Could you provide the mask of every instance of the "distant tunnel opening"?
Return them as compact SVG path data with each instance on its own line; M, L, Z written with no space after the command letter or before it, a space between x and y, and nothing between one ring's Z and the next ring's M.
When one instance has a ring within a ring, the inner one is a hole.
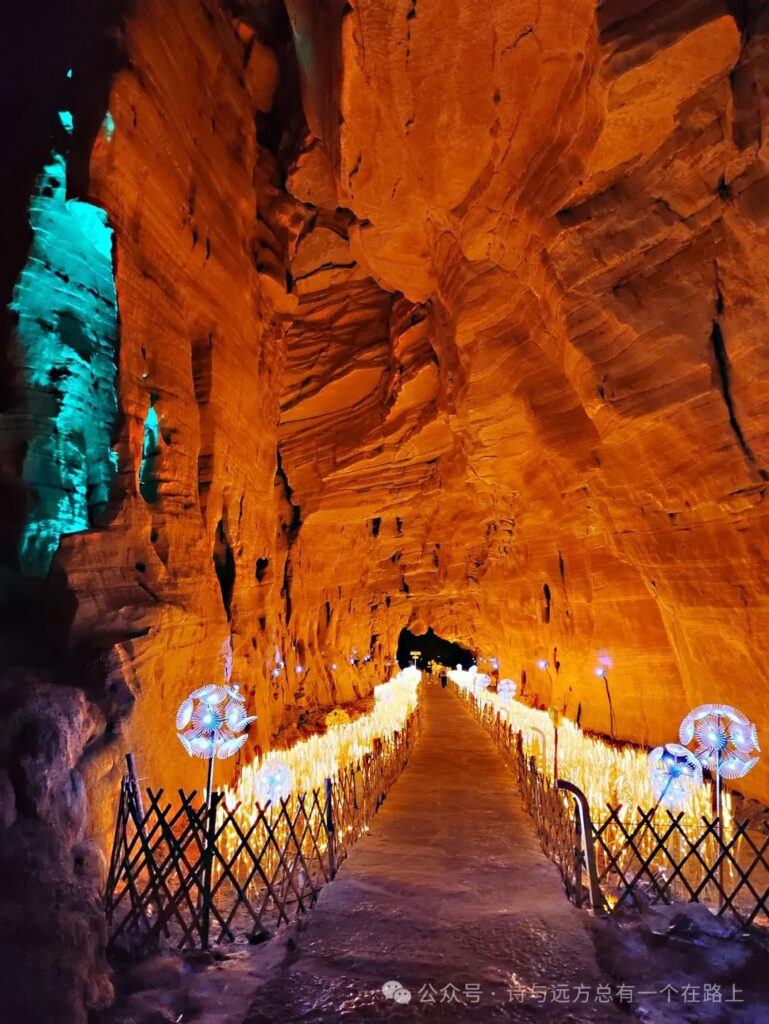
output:
M459 664L467 671L475 661L474 654L456 643L449 641L438 635L430 627L424 635L415 634L405 628L400 633L397 652L398 665L402 668L413 662L412 652L419 652L416 663L420 669L426 669L429 662L433 660L454 669Z

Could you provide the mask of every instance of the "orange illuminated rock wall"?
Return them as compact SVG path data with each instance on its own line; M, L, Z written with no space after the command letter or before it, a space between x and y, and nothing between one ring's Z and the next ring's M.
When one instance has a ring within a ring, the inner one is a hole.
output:
M674 738L677 719L699 701L731 700L759 721L767 694L762 668L769 640L765 583L768 363L763 334L767 311L766 14L745 9L742 22L723 3L653 4L636 16L621 2L557 5L492 3L487 14L426 0L322 5L289 1L290 32L245 6L237 19L201 4L142 1L126 23L129 64L112 82L113 140L98 139L91 157L91 191L108 212L117 237L117 285L121 311L119 485L108 530L65 538L58 558L79 601L72 635L109 646L110 675L137 699L124 733L152 777L175 783L188 769L171 729L170 714L190 685L222 674L223 648L231 637L235 672L260 716L254 735L264 748L329 704L365 695L405 625L433 628L498 658L533 701L558 703L588 727L621 737L652 743ZM159 450L151 458L157 493L148 502L139 487L144 423L150 404L159 416ZM114 786L121 760L107 757L92 768ZM767 770L760 767L745 788L768 794ZM353 649L374 654L363 668L348 665ZM599 657L608 662L607 685L593 673Z
M312 613L334 578L370 601L372 630L392 641L401 623L433 628L502 660L502 672L525 680L525 694L545 704L555 701L593 730L651 743L673 740L682 714L701 701L731 700L757 721L765 721L764 653L769 643L764 563L769 547L764 497L769 474L766 225L769 208L766 150L769 15L760 3L735 13L724 2L632 5L620 2L557 5L493 3L482 18L473 7L425 2L357 2L331 26L298 0L289 4L300 53L309 136L287 179L291 194L320 208L314 228L301 237L292 264L300 308L289 330L280 434L284 466L307 519L298 544ZM769 769L763 764L745 782L746 791L768 795ZM348 226L329 224L333 203L351 213ZM393 298L388 319L381 296L366 274ZM599 658L608 665L607 684L593 673ZM352 552L337 530L360 535Z
M176 706L191 688L223 676L227 659L258 717L246 756L315 728L332 705L363 700L389 667L401 627L435 630L499 661L529 701L560 706L585 727L648 744L673 740L682 714L702 701L730 701L765 726L769 640L767 489L769 478L769 173L769 10L761 0L604 1L453 3L442 0L136 0L108 5L60 43L54 30L28 33L41 53L18 86L34 97L12 168L15 197L47 158L57 83L74 57L73 194L103 208L112 229L119 319L115 477L107 510L93 529L63 536L48 578L30 583L5 570L1 693L8 708L0 738L0 816L8 864L25 864L45 840L56 853L22 877L7 873L26 928L34 890L41 936L65 891L86 942L72 948L70 1018L109 997L101 937L90 927L100 870L87 828L106 841L126 750L135 751L141 778L154 786L201 785L204 768L186 758L172 728ZM26 497L19 481L27 398L11 331L2 382L3 553L21 533ZM14 211L3 255L19 272L29 249L25 214ZM745 792L769 799L768 759L743 783ZM86 875L75 900L71 870Z
M136 0L119 25L123 61L108 86L114 134L98 133L89 153L85 192L106 210L116 238L116 281L120 312L118 474L103 528L63 537L55 562L73 599L69 647L99 652L105 738L81 766L105 830L127 748L135 750L144 777L170 787L195 774L173 733L173 712L189 688L222 676L231 645L234 673L259 716L253 746L290 741L334 704L364 698L387 665L402 627L428 628L497 657L533 702L560 704L585 727L650 744L672 739L684 711L705 700L730 700L760 722L768 692L762 669L769 644L765 491L769 474L766 322L769 197L766 158L769 17L761 4L603 2L489 4L488 8L426 0L217 4L210 0ZM745 790L769 797L769 762L746 779ZM592 672L600 659L609 666L606 683Z

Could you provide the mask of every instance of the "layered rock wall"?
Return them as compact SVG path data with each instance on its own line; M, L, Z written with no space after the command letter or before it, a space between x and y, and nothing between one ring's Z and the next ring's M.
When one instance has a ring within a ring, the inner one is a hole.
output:
M244 757L314 727L331 705L363 699L391 661L401 627L435 630L499 661L530 701L557 704L586 727L648 744L673 739L678 718L699 701L732 701L760 723L766 702L768 413L767 288L769 13L761 1L492 3L483 9L428 0L285 1L138 0L106 6L78 35L60 10L42 37L45 73L23 75L11 123L23 124L7 186L11 243L3 253L4 359L1 442L5 621L0 807L11 853L49 844L51 906L66 907L82 972L67 1012L106 998L98 938L86 940L100 868L85 836L107 837L125 750L135 750L143 779L165 787L202 781L173 735L174 708L190 688L232 671L259 717ZM82 258L72 279L54 217L36 234L53 201L64 219L86 205L109 235L113 277ZM55 153L66 154L66 190L60 195L39 176ZM744 781L745 792L769 798L769 770L762 764ZM45 560L26 558L38 522L46 522ZM10 875L15 893L31 892L33 874ZM23 291L32 266L50 288ZM23 56L35 35L22 17ZM33 337L54 353L44 368Z
M190 686L232 669L260 716L253 738L263 748L326 706L365 695L404 625L435 628L500 659L534 701L559 703L587 727L650 743L669 737L669 721L695 702L731 696L755 717L762 698L766 372L762 351L766 15L760 5L690 4L673 18L657 3L637 17L620 3L556 6L492 4L487 18L461 10L455 32L444 32L445 11L431 3L278 6L141 2L115 20L120 52L97 116L75 103L74 151L81 154L77 193L105 212L112 233L118 306L116 466L107 512L89 529L63 535L53 565L73 606L65 625L67 648L96 663L107 735L86 766L90 789L114 792L124 749L135 749L149 776L170 785L184 780L189 767L169 728L173 709ZM592 672L599 658L610 665L608 686ZM764 792L760 770L747 785Z
M70 311L76 284L36 246L34 217L15 215L5 305L15 302L3 397L4 595L14 618L2 645L12 726L3 736L3 765L27 764L0 778L5 822L27 830L43 819L68 856L89 829L106 838L125 751L134 749L143 777L157 785L200 784L171 727L175 708L188 689L232 671L259 717L246 756L312 728L332 704L364 699L391 659L401 627L435 630L500 661L530 701L559 704L586 727L648 744L673 739L678 718L701 700L730 700L760 722L765 702L768 415L766 225L769 209L766 151L769 14L764 3L691 0L685 3L491 3L486 9L421 0L308 3L137 0L105 11L87 39L45 37L54 71L26 84L37 126L19 159L10 195L30 200L52 152L67 152L66 203L89 204L112 237L113 326ZM50 567L24 565L30 526L70 499L66 473L49 492L36 451L85 453L74 487L82 519L54 524ZM36 385L34 347L25 344L18 285L33 258L62 285L36 295L38 326L63 347ZM83 723L66 746L28 739L37 699L31 679L83 704ZM78 360L78 380L94 383L60 434L69 360ZM84 799L64 824L51 811L64 776ZM769 797L769 769L761 765L744 782L746 792ZM32 798L47 762L55 796Z
M371 2L339 14L342 88L332 88L332 62L308 60L302 85L313 138L287 181L301 195L330 196L356 216L349 227L350 257L327 249L352 274L366 268L383 289L400 294L389 373L361 397L350 372L348 393L360 408L358 455L352 459L348 434L329 445L316 386L301 430L292 409L287 465L300 497L340 516L350 506L382 519L377 546L393 594L385 620L433 627L500 659L534 700L558 703L589 728L653 744L674 737L676 719L702 700L731 700L760 722L764 703L765 613L766 362L760 338L764 318L763 223L767 186L764 147L767 12L762 5L646 4L642 12L625 4L520 5L491 4L488 18L459 13L454 32L441 31L446 11L430 3L383 5ZM310 6L294 3L293 22L313 53L328 52L327 25L317 25ZM387 451L397 407L419 394L396 452ZM747 791L766 794L766 767L744 780ZM422 332L428 360L400 360ZM403 308L409 303L423 328L403 330ZM372 423L367 408L381 387L380 420ZM320 116L327 103L339 103L339 117ZM605 681L593 673L598 664L609 665ZM353 502L347 496L350 478L359 487ZM326 384L329 402L340 385Z

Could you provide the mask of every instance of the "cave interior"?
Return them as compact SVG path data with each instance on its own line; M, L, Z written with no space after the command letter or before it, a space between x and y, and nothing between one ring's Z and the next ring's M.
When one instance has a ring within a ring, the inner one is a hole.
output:
M769 5L761 0L493 2L481 18L473 4L379 0L75 0L50 4L44 18L26 4L3 11L2 120L8 146L0 193L5 240L0 253L0 392L1 580L0 873L9 949L18 920L74 981L65 997L50 977L40 985L76 1021L108 991L93 900L127 752L134 751L143 778L170 789L187 784L190 761L173 736L173 714L192 686L232 676L257 718L239 758L216 767L221 784L253 757L311 734L334 707L360 708L411 648L449 664L494 658L532 706L556 706L590 732L646 747L669 740L670 723L705 701L736 703L752 721L766 721L769 638L769 346ZM769 803L769 758L740 783L746 796ZM8 970L25 976L24 952L9 954ZM79 935L62 953L58 936Z

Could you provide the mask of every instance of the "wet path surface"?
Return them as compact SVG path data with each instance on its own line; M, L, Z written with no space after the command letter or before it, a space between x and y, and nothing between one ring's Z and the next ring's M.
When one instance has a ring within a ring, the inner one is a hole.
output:
M305 930L297 933L295 953L262 987L244 1024L360 1022L397 1020L454 1021L627 1021L615 1006L601 1002L605 981L597 966L587 919L567 902L557 869L544 857L516 792L511 772L487 734L452 693L428 683L422 687L422 733L408 765L373 822L370 834L358 843L333 883L325 888ZM412 995L408 1003L384 996L382 986L393 979Z

